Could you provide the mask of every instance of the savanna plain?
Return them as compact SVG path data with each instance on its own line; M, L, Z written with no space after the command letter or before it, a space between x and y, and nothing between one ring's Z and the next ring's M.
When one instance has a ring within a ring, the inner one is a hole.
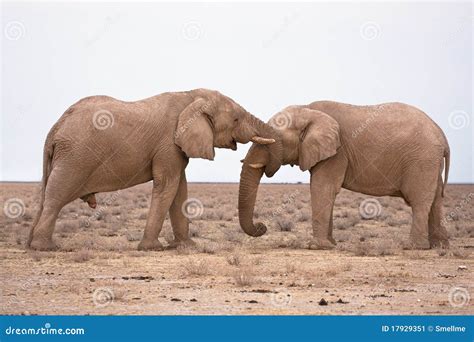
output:
M306 315L415 314L474 314L473 296L474 292L474 185L448 185L444 203L445 217L451 245L450 249L406 250L402 247L409 234L412 210L399 198L384 197L374 198L344 190L338 195L334 209L334 235L338 246L333 250L309 250L307 246L312 233L309 184L260 184L255 211L255 221L265 222L269 228L267 234L258 238L247 237L239 227L237 207L238 184L189 184L189 206L186 210L190 221L190 234L197 246L152 252L138 251L137 246L142 236L150 203L151 183L144 184L118 192L97 194L98 207L94 210L80 200L70 203L61 211L54 236L60 250L49 252L30 251L24 247L40 199L40 185L36 183L1 183L0 262L1 314L96 314L100 315L121 314L171 315L180 314ZM171 225L167 217L160 238L164 245L173 240Z

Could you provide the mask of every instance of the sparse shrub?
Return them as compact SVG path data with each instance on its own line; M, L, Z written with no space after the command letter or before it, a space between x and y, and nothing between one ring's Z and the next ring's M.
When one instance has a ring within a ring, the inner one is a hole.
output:
M280 231L285 232L289 232L295 229L295 223L292 221L286 218L277 218L276 221L277 226Z
M230 265L235 266L239 266L241 263L241 256L237 254L232 254L227 257L227 261Z
M214 254L219 251L220 247L218 243L214 242L205 242L200 244L199 243L198 250L199 252L204 253L210 254Z
M306 222L310 220L311 218L311 216L309 212L304 211L303 213L302 211L298 217L298 222Z
M75 262L80 263L89 261L92 257L91 252L88 250L86 249L82 249L74 253L73 260Z
M237 286L245 287L247 286L251 286L255 281L255 279L252 273L249 269L238 269L234 274L234 279Z
M207 262L203 260L199 261L195 261L191 259L187 260L183 265L184 270L187 276L199 276L210 275L210 270Z

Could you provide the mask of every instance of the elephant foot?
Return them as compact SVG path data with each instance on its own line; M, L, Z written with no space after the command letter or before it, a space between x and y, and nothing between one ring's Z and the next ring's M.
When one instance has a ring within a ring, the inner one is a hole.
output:
M196 243L191 239L179 240L176 240L176 239L170 243L167 247L167 249L186 248L192 248L196 247Z
M403 245L403 249L408 250L426 250L431 248L429 240L424 238L409 238L411 239L407 241L402 244Z
M327 238L323 239L319 238L314 238L310 241L309 245L309 249L314 250L329 250L334 248L336 244L335 240L333 238L331 242L331 240Z
M449 249L450 245L448 239L444 238L439 239L437 238L430 238L429 243L430 241L430 247L432 248L436 248Z
M33 238L33 239L29 245L28 248L35 250L44 251L53 251L58 249L58 248L55 243L51 239L47 239Z
M151 239L142 239L139 244L138 246L138 250L143 251L163 251L164 249L163 245L162 245L158 239L153 240Z

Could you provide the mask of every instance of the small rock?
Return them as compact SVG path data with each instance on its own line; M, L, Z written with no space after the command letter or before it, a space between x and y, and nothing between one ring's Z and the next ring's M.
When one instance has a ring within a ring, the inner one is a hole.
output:
M189 302L197 302L197 299L193 298L189 300L191 301Z
M458 266L458 270L464 271L462 270L467 270L467 266L463 265L459 265L461 266Z
M177 302L181 302L182 300L178 298L171 298L171 301Z
M255 300L251 300L247 302L253 304L255 304L259 302Z
M359 241L360 239L360 242L364 242L365 241L365 237L360 237Z
M327 306L328 304L328 302L323 298L319 301L319 305L322 306Z
M344 301L340 298L335 302L341 304L346 304L350 302Z

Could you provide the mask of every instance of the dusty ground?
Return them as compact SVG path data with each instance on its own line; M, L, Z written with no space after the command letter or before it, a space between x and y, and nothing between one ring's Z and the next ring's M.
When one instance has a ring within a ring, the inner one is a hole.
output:
M118 193L98 194L99 208L95 211L79 200L68 205L61 212L54 238L61 248L56 252L36 252L23 249L27 234L34 217L39 196L39 184L2 183L0 197L3 210L0 225L0 240L1 314L474 314L474 289L473 262L474 240L474 186L449 185L445 205L452 247L448 250L408 251L400 247L403 240L408 236L411 212L401 199L384 197L377 199L381 207L375 203L377 218L363 219L358 208L367 196L345 191L338 196L334 213L337 249L330 251L314 251L306 249L311 230L308 185L264 185L260 188L256 212L258 219L269 223L269 232L261 238L250 238L240 231L237 215L237 184L190 184L189 197L198 199L190 211L196 217L191 220L191 234L199 246L195 249L182 249L159 252L138 252L136 248L144 228L150 197L150 184L141 185ZM161 235L163 244L173 238L168 218Z

